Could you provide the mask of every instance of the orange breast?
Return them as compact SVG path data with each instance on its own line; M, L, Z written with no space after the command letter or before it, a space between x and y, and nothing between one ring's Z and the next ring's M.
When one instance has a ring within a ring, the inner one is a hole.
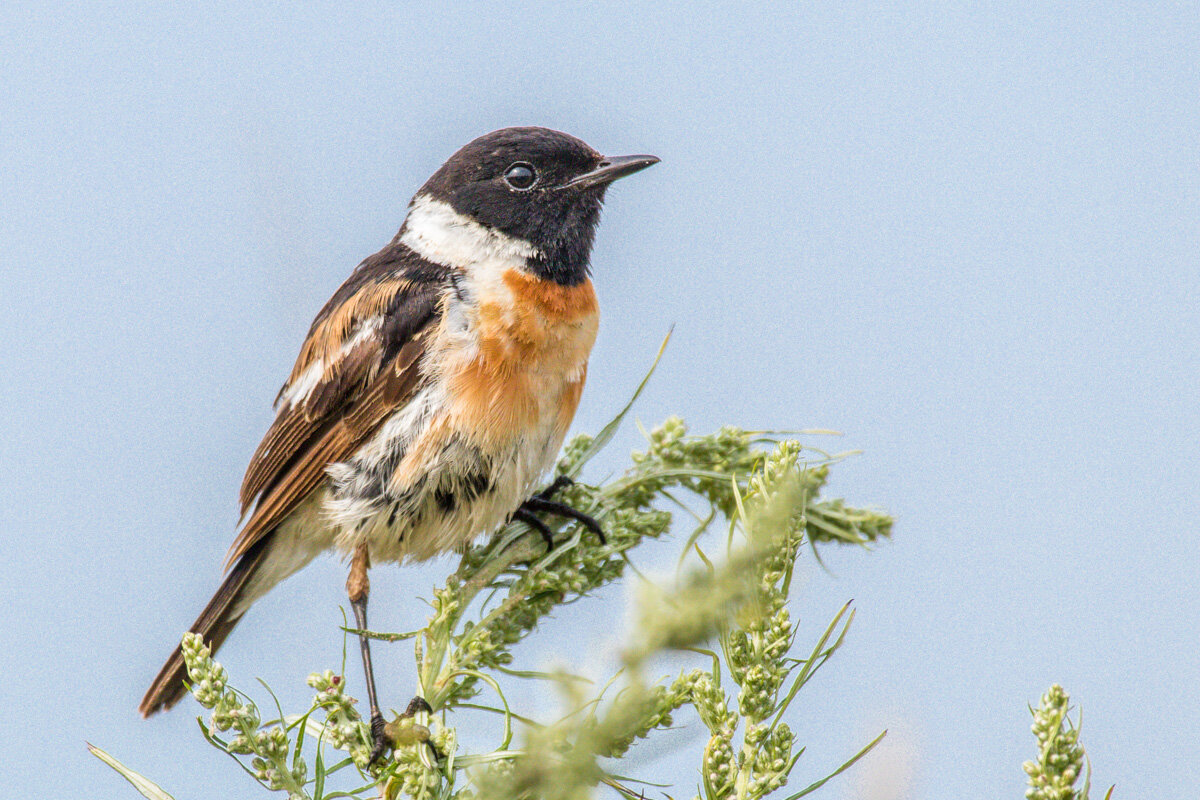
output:
M447 359L451 422L455 429L485 447L493 447L518 436L546 435L561 428L564 433L577 406L586 372L586 364L598 327L598 308L591 281L569 288L513 270L507 270L499 280L478 289L474 340Z

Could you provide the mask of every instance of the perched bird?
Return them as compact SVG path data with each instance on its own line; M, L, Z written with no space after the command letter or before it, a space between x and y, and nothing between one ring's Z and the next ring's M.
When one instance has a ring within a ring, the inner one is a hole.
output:
M514 517L549 536L536 511L573 517L600 533L594 520L533 490L553 462L579 402L599 318L588 262L605 192L611 182L658 162L652 155L605 157L574 137L544 128L518 126L483 135L456 152L414 196L400 231L382 250L364 260L318 313L276 401L276 417L251 460L239 493L244 523L228 554L226 579L191 628L216 650L255 600L324 551L335 550L350 559L347 589L359 629L367 629L368 569L372 563L423 560L464 545ZM140 703L144 717L171 706L183 696L186 667L176 647ZM383 720L376 698L368 641L360 637L377 756L383 749Z

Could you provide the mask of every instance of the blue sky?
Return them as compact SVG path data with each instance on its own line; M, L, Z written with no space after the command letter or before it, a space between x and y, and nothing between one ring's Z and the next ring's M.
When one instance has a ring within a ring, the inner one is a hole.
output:
M828 574L810 566L794 612L812 637L849 597L859 612L847 643L797 711L802 780L819 775L884 726L893 731L878 759L829 785L825 797L984 798L1020 794L1033 743L1026 704L1060 681L1085 709L1084 739L1101 784L1117 783L1119 798L1189 796L1200 757L1198 535L1200 377L1200 19L1187 4L732 4L399 3L315 4L14 4L0 7L0 288L4 414L0 424L4 625L0 625L1 719L10 794L135 796L82 746L92 739L183 798L253 794L247 779L197 737L190 707L143 722L134 708L165 653L214 588L236 520L236 488L310 318L355 264L391 238L413 191L459 144L499 126L538 123L572 132L605 152L655 152L664 162L611 191L593 262L604 319L576 429L595 430L627 397L672 322L675 340L636 414L647 425L678 412L699 432L720 425L836 428L863 455L836 470L835 493L894 512L896 539L872 552L830 553ZM295 699L307 671L337 665L343 568L326 558L254 608L222 654L235 676L261 676ZM523 656L531 666L602 652L618 591L566 611ZM376 569L372 614L382 628L410 629L425 613L418 600L451 566L441 561L419 569ZM695 762L660 747L633 765L692 792ZM405 650L384 667L381 685L402 686L411 663ZM631 428L599 467L616 467L638 438ZM871 782L901 776L893 794Z

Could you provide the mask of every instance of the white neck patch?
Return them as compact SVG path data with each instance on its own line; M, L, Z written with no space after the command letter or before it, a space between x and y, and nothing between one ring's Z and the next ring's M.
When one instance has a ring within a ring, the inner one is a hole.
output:
M526 259L542 255L531 243L488 228L457 212L448 204L423 194L414 199L405 222L405 229L400 241L427 260L450 267L466 269L474 265L486 264L491 267L525 267Z

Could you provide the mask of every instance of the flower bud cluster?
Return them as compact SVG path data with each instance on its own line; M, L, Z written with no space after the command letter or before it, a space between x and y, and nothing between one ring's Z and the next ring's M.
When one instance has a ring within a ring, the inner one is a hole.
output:
M704 751L701 767L701 775L708 797L715 798L731 796L739 771L733 740L736 722L736 718L731 718L730 722L712 733Z
M234 735L223 748L232 755L251 755L250 770L268 788L289 791L289 796L302 797L299 791L307 777L307 765L298 758L293 768L286 765L291 744L288 733L282 726L260 728L261 720L257 707L250 701L243 702L237 692L227 688L228 677L225 669L211 658L211 650L197 633L187 633L182 639L181 648L191 685L191 693L201 705L212 710L209 725L210 731L235 731Z
M286 730L278 726L265 729L261 729L248 736L249 751L257 754L251 761L251 767L257 777L274 789L286 788L287 780L284 775L284 767L290 747L290 743ZM302 785L306 770L299 766L294 775Z
M363 721L355 706L356 700L345 693L345 679L328 669L323 672L310 674L305 682L317 692L313 700L313 707L325 710L324 741L334 748L349 752L361 768L365 767L372 745L369 727Z
M858 544L866 544L891 535L893 521L891 517L881 512L869 509L848 508L840 498L810 505L806 521L806 532L812 542L832 542Z
M772 539L773 549L759 552L761 557L757 563L759 574L754 597L743 605L734 619L735 625L725 633L725 651L731 676L739 686L738 712L750 722L759 722L775 712L779 690L788 673L784 659L791 648L793 631L785 593L779 583L785 572L776 563L786 559L789 566L795 555L794 541L788 537L778 536Z
M750 435L740 428L726 426L707 436L688 436L686 422L672 415L649 433L649 450L632 454L636 472L643 476L631 492L631 499L648 505L662 490L671 486L681 486L703 496L726 515L731 517L736 506L733 489L729 480L693 474L676 474L676 471L717 473L722 476L749 475L763 455L753 449Z
M751 723L747 728L745 737L750 755L750 779L748 785L747 796L754 798L762 797L786 784L791 760L794 736L786 724L782 722L772 731L765 726Z
M1039 707L1033 712L1034 720L1032 731L1038 739L1039 755L1037 762L1029 761L1022 766L1029 777L1029 786L1025 795L1028 800L1077 800L1078 796L1073 787L1083 768L1084 756L1083 749L1078 743L1078 729L1071 725L1068 717L1069 695L1056 683L1042 697Z
M556 474L570 475L575 472L577 468L581 466L584 458L594 441L594 437L587 434L578 434L567 441L563 448L562 453L557 464Z
M447 586L440 588L434 588L433 596L434 622L439 618L454 618L462 611L461 584L456 575L451 575L447 581Z
M645 738L655 729L670 727L673 723L672 713L690 700L690 687L685 675L681 675L668 687L656 685L643 695L637 697L633 721L625 726L627 732L623 732L614 739L607 751L600 754L606 757L614 758L623 756L636 739Z
M227 681L227 674L224 668L211 658L211 650L205 643L201 635L189 632L182 638L181 649L187 670L191 693L203 707L211 709L221 700Z
M228 677L225 668L211 658L211 651L199 634L186 633L180 645L191 684L191 693L202 706L212 710L209 727L211 731L225 731L235 729L241 732L228 745L231 752L246 754L253 752L253 748L245 736L253 734L260 724L259 712L253 703L243 703L235 691L227 690Z
M815 498L826 479L828 469L824 466L812 467L801 462L802 446L794 440L784 440L764 457L760 471L748 482L744 500L748 522L755 521L751 534L762 550L763 563L760 568L764 589L775 585L789 572L804 540L807 510L811 499Z
M307 765L302 759L297 759L291 769L287 765L291 743L287 731L278 725L268 728L245 731L237 736L229 747L230 752L241 754L252 754L250 769L257 779L273 790L285 789L291 791L303 785L307 777Z
M736 724L736 718L729 709L727 697L722 689L715 685L712 674L699 670L695 670L680 677L677 682L682 681L701 720L710 731L715 732Z
M750 720L760 721L774 713L780 688L787 675L784 659L792 645L792 627L785 597L775 586L770 586L751 606L757 613L742 615L742 629L731 631L727 636L727 653L731 675L740 687L738 698L739 713Z
M742 520L750 542L739 566L733 553L724 569L736 566L751 574L752 588L746 600L737 606L720 638L729 674L738 689L736 711L729 711L727 695L707 673L690 679L692 701L711 735L701 767L707 798L741 797L759 799L785 785L793 762L794 735L783 722L772 727L767 721L778 712L781 688L789 673L787 657L793 643L794 631L787 604L788 576L805 538L807 501L817 494L827 475L824 467L810 469L800 461L801 446L794 442L783 442L761 460L758 471L745 484L741 498L745 514ZM733 741L740 726L740 749Z
M785 674L784 668L774 663L753 664L743 673L738 696L738 708L741 715L749 720L761 720L771 715L775 708L777 690Z

